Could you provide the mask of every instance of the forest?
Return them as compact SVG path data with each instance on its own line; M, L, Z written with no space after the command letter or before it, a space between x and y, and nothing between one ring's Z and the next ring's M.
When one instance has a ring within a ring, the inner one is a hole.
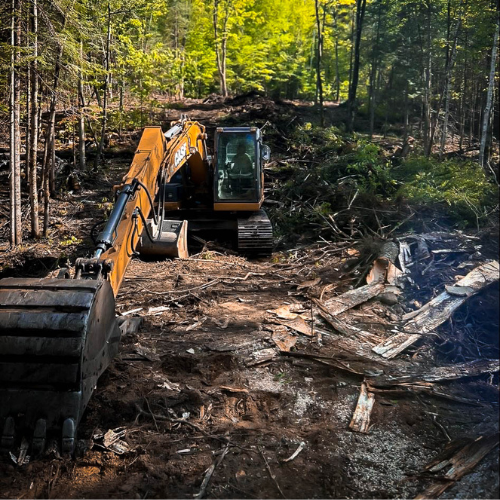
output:
M362 0L292 0L145 1L16 0L2 3L0 120L11 128L11 244L21 243L21 169L30 195L32 236L47 235L51 194L55 195L55 142L60 136L73 137L75 170L98 169L111 134L151 123L151 111L175 106L176 102L191 98L202 99L216 92L224 97L254 91L274 99L314 101L317 112L316 126L340 126L341 133L359 130L372 135L393 132L404 141L416 137L421 155L443 160L453 147L461 155L478 150L477 161L490 181L497 182L498 93L495 88L498 35L498 8L495 1L441 0L416 1ZM337 121L324 110L333 102L346 112ZM44 222L38 222L39 202L43 202ZM91 161L86 158L86 146L96 150Z
M499 498L499 206L500 138L499 58L500 4L492 0L3 0L0 11L0 498Z

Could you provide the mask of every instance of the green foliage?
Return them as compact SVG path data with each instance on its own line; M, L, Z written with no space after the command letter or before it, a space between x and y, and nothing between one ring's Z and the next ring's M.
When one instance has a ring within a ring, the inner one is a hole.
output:
M488 180L483 169L476 164L470 161L449 160L441 162L428 157L410 157L398 168L393 170L393 175L401 184L396 196L404 199L411 204L423 206L438 206L456 222L461 226L476 225L486 222L489 213L498 203L498 188Z
M390 196L396 183L392 178L391 171L391 164L377 145L372 143L361 140L357 144L352 161L347 168L348 172L357 174L358 187L362 193L373 195L377 195L381 197L386 198Z

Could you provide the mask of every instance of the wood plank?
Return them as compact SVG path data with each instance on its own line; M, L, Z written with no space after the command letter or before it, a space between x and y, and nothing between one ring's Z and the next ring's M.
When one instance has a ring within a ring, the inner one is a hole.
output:
M361 385L360 393L355 411L351 421L349 425L349 429L355 432L367 433L369 429L370 418L375 399L375 394L367 390L367 385L364 381Z
M377 387L397 385L402 383L411 384L423 382L435 382L460 379L461 378L478 376L484 373L492 373L500 371L500 361L497 359L480 359L474 361L445 366L426 368L424 372L416 373L411 373L400 376L394 376L380 377L373 382Z
M387 359L393 358L407 347L415 342L423 336L420 335L403 333L399 333L390 337L386 340L379 344L373 347L373 351L378 354Z

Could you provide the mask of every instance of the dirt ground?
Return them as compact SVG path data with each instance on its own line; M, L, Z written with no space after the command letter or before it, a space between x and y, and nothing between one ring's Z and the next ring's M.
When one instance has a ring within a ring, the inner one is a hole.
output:
M321 256L325 250L307 251L301 263L297 258L273 263L269 259L253 260L206 251L188 260L156 262L133 261L116 302L120 314L133 310L143 321L138 332L124 335L119 355L100 381L79 429L79 451L76 460L64 460L52 454L19 467L5 456L0 464L0 497L7 498L191 498L199 493L206 469L218 463L205 494L210 498L412 498L430 481L421 473L425 464L443 449L449 439L471 437L498 432L498 415L493 386L489 388L490 403L471 405L423 395L376 396L369 434L352 433L348 427L354 411L363 377L327 366L303 357L277 354L272 336L278 326L276 316L268 311L293 303L297 311L309 312L307 295L318 295L325 284L336 283L338 293L350 284L341 271L346 260L344 252ZM472 473L447 491L443 498L498 498L498 457L491 452ZM316 337L296 334L295 352L356 362L356 356L337 348L334 334L323 336L321 345ZM102 433L123 428L126 452L120 455L103 448ZM374 332L379 333L387 309L377 301L363 305L361 318L373 317ZM454 389L463 396L473 396L486 389L488 379L454 383ZM304 448L295 459L285 462L303 442ZM446 431L435 424L434 415Z
M353 432L349 429L363 380L383 374L409 373L469 360L498 357L498 288L488 288L455 313L454 320L439 329L439 340L466 330L486 332L488 338L470 355L432 337L416 344L390 361L371 353L372 339L385 339L404 313L418 307L471 268L462 257L443 257L438 266L426 274L419 268L411 272L417 283L405 291L396 303L387 304L377 297L339 316L342 323L368 331L357 352L348 350L342 336L326 324L310 323L312 298L333 298L363 282L355 251L344 244L323 242L277 252L269 258L253 259L207 248L185 260L147 261L133 258L117 299L117 313L122 319L141 318L139 331L124 330L119 354L101 378L79 427L77 454L73 460L61 458L56 447L50 446L44 456L18 467L7 452L0 455L0 498L299 498L413 498L438 479L423 471L426 464L441 453L449 442L498 435L498 373L443 382L441 395L398 391L376 393L368 433ZM1 276L42 276L93 248L87 233L108 207L109 189L126 169L128 158L115 161L96 191L84 187L55 201L51 240L28 244L14 255L4 240L0 248ZM498 447L494 447L469 474L451 486L440 498L499 498ZM484 258L494 258L499 241L486 234L479 238ZM301 333L288 326L286 317L300 318L312 331ZM110 429L115 433L115 443L109 441ZM0 231L7 236L1 219Z

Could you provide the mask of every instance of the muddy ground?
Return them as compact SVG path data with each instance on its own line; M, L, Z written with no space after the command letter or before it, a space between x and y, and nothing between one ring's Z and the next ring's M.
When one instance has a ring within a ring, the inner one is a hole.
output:
M455 314L455 328L488 332L487 352L472 352L460 358L446 342L441 350L433 338L418 343L393 360L366 358L344 348L338 333L322 323L322 336L312 327L309 335L287 328L273 311L285 305L310 326L311 298L329 299L359 285L364 268L357 266L356 251L346 244L321 242L281 250L269 258L252 259L217 250L194 248L190 259L171 261L144 261L134 257L117 299L117 315L143 319L138 331L124 333L119 355L101 378L79 428L77 457L64 460L53 447L42 457L18 467L7 452L0 456L0 498L191 498L201 494L208 498L413 498L435 480L422 470L451 441L498 434L498 375L487 374L444 383L447 398L426 393L376 393L368 434L348 430L363 380L367 376L399 370L421 369L499 355L494 330L498 325L498 288L488 288ZM127 169L128 159L115 160L107 174L100 176L97 190L88 184L55 200L50 240L29 243L15 254L9 251L4 238L1 248L2 276L45 276L93 247L87 233L108 207L110 188ZM388 337L394 323L415 306L412 301L425 302L453 281L463 257L426 274L417 269L418 282L391 305L375 298L340 316L342 321L361 328L377 339ZM465 477L450 487L440 498L499 498L497 446ZM487 233L478 237L485 258L494 258L498 243ZM111 429L118 433L118 450L102 436ZM295 345L291 354L278 349L280 336ZM456 333L448 322L440 331L440 339ZM215 468L207 485L202 483L214 464ZM4 217L0 222L1 235L6 236ZM287 461L300 446L300 454ZM367 340L364 349L369 353L371 345Z

